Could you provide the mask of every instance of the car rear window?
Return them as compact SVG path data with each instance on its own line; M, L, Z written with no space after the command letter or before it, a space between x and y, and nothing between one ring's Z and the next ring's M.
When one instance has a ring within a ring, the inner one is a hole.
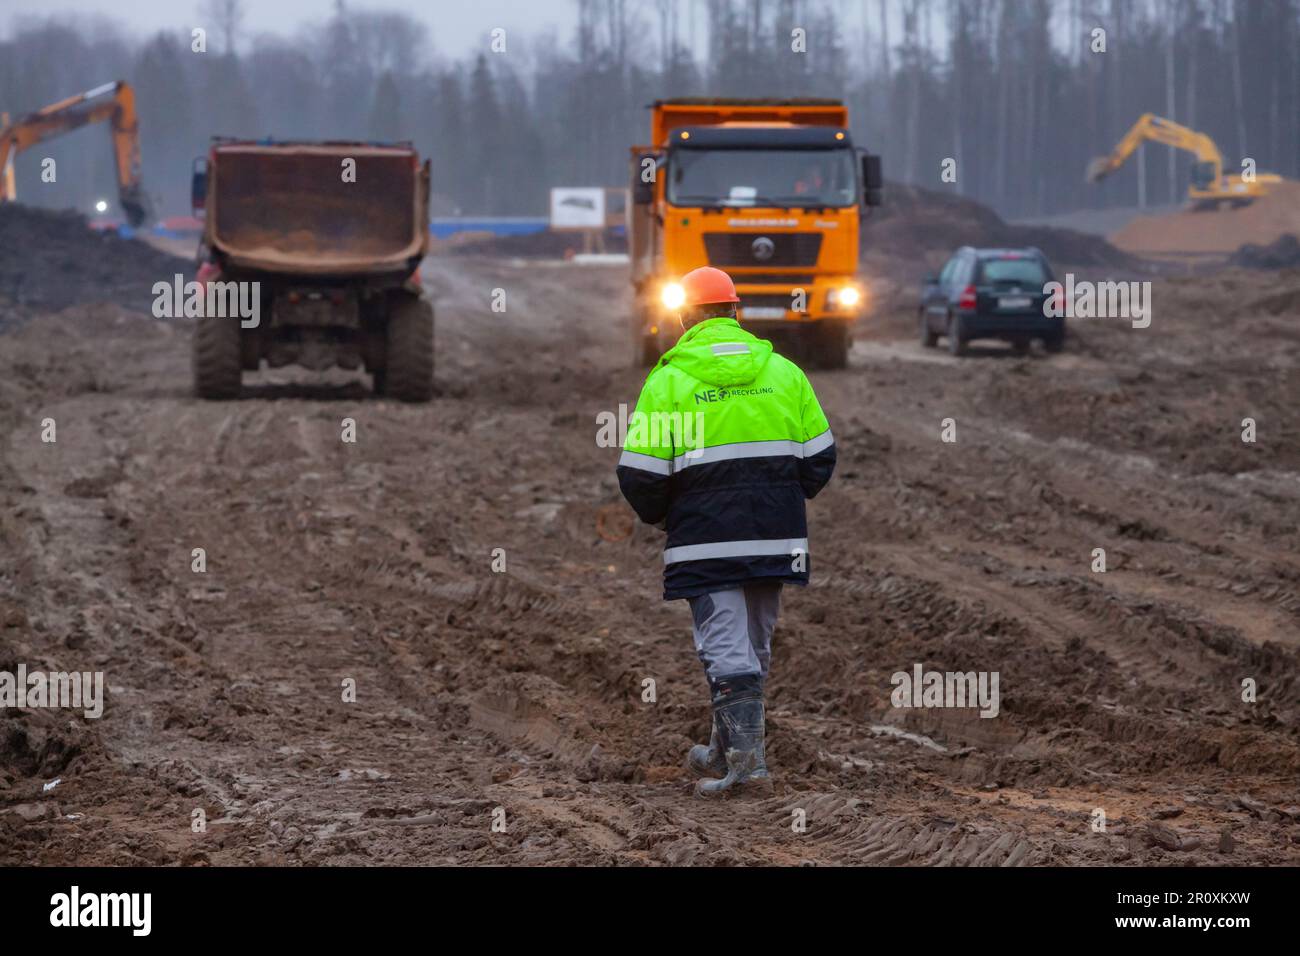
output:
M1043 263L1037 258L1020 257L1012 258L984 259L980 265L980 284L1018 283L1027 286L1042 286L1048 279Z

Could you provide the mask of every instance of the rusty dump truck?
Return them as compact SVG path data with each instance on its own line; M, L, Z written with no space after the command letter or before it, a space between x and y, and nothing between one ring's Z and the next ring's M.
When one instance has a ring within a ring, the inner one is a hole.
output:
M633 340L640 363L650 365L672 344L675 281L690 270L709 264L727 271L737 283L741 322L757 334L789 333L816 364L836 368L846 365L852 323L864 312L868 293L858 276L860 224L864 211L881 202L882 180L880 158L855 149L848 130L848 112L842 101L827 99L733 99L691 98L658 101L652 106L651 145L632 147L629 247L634 291Z
M212 288L233 289L254 307L240 316L202 315L193 338L194 387L200 397L225 400L239 396L242 371L293 364L315 370L337 367L369 371L377 394L411 402L429 401L433 390L433 309L422 293L417 269L428 247L429 167L409 144L370 144L343 142L280 142L215 139L206 160L196 161L192 186L194 213L205 218L197 280L208 290L207 303L224 301Z

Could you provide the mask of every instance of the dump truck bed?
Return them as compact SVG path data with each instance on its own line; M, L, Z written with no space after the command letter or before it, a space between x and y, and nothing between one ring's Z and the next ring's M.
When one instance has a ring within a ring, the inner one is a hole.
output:
M233 269L337 277L410 273L427 249L428 174L411 147L355 144L220 143L210 152L206 239L212 251ZM345 160L355 160L355 178L345 177Z
M781 99L733 98L706 98L692 97L656 101L653 105L652 120L652 143L657 146L664 145L671 130L686 126L714 126L728 124L744 125L811 126L846 127L848 123L848 111L841 100L815 98Z

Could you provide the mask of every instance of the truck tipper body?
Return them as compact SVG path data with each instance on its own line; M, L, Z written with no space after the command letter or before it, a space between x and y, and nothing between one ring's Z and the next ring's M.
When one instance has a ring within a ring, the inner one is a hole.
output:
M635 300L633 337L641 363L650 364L674 342L673 285L679 277L706 264L728 271L738 287L740 322L757 334L790 331L802 339L818 364L841 368L846 362L852 324L862 313L868 296L858 274L860 229L864 212L881 201L880 159L855 148L849 134L847 108L838 100L676 99L653 103L650 146L633 146L629 245Z
M239 394L241 371L294 364L316 370L339 367L369 371L377 393L412 402L431 398L433 366L433 312L421 289L417 269L428 247L429 168L409 144L268 142L217 139L194 173L193 198L196 214L205 217L198 278L208 286L210 302L212 283L256 285L260 316L254 324L217 315L200 317L194 340L194 386L202 398L231 398Z

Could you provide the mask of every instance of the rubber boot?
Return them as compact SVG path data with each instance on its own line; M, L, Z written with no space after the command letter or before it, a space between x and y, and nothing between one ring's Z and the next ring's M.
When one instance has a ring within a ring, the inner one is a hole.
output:
M688 768L700 776L724 776L728 769L721 744L717 720L713 719L710 738L708 745L695 745L691 747L687 759Z
M770 792L772 785L765 761L765 712L761 680L757 675L723 679L715 683L713 700L714 714L726 763L726 774L720 779L707 779L697 782L696 793L704 797L720 795L735 790Z

